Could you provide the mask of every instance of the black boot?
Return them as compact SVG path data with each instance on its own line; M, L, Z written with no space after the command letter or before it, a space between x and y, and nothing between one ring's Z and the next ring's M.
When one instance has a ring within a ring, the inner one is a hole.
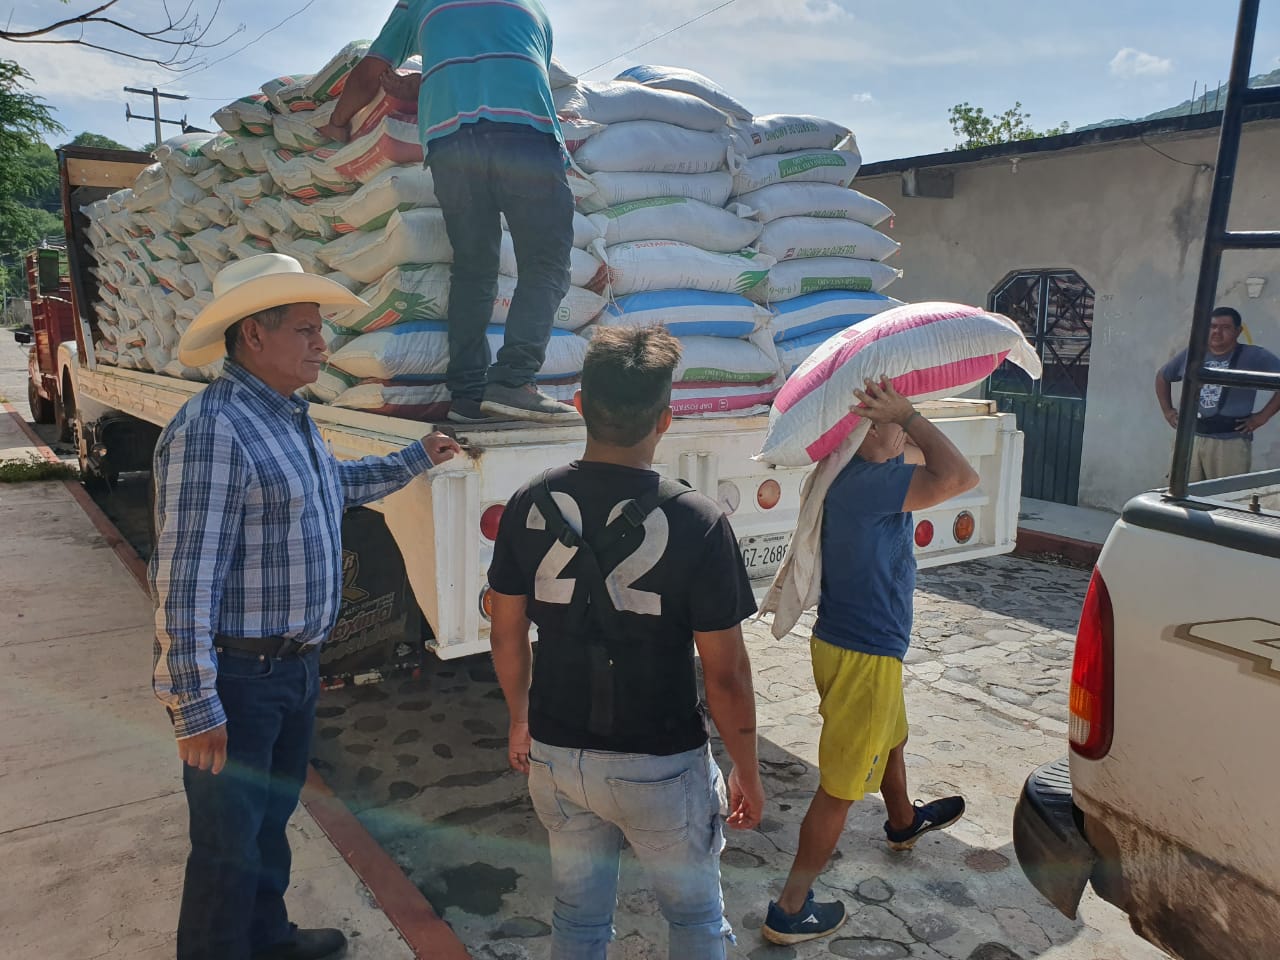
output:
M252 960L327 960L341 956L345 951L347 941L345 936L340 930L328 928L314 929L304 929L292 925L293 939L253 953Z

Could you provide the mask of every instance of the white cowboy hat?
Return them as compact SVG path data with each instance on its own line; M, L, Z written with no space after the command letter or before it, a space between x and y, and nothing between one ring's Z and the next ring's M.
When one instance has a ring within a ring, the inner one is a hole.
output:
M203 308L181 337L178 349L178 360L189 368L210 365L224 355L224 334L229 327L248 316L263 310L295 303L315 303L322 306L369 307L368 303L336 282L326 278L305 273L297 259L276 253L258 255L228 264L217 273L212 284L214 299Z

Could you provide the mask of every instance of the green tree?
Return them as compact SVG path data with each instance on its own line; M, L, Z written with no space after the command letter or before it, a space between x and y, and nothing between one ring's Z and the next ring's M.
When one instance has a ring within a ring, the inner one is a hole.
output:
M131 148L109 137L86 131L79 134L70 141L70 145L101 149L130 150Z
M954 133L960 140L955 149L968 149L1058 135L1068 132L1070 128L1067 123L1042 131L1035 131L1030 124L1030 115L1023 112L1020 100L1011 108L1000 114L989 114L981 107L974 107L967 102L955 105L949 110L949 120Z
M21 270L16 268L22 254L45 236L62 232L61 219L51 210L41 208L40 204L57 185L56 165L48 162L52 153L42 140L43 135L63 132L47 103L26 89L32 78L20 65L12 61L0 60L0 223L0 270L5 270L0 282L11 290L20 289L22 284Z

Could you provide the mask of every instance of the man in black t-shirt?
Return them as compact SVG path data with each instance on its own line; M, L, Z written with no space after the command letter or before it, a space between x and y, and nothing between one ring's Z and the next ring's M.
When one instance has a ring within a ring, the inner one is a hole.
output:
M493 657L511 715L509 761L528 776L531 799L549 835L555 898L552 960L604 960L613 929L620 849L625 838L645 867L670 928L669 957L681 960L721 960L732 933L724 914L719 874L724 825L747 830L759 824L764 800L757 762L754 698L749 661L739 624L757 609L731 526L715 502L663 479L651 469L655 448L671 422L671 382L680 354L679 342L661 328L599 328L584 362L582 389L574 401L585 419L589 441L582 459L537 478L514 494L502 517L490 569ZM702 662L708 709L735 766L726 784L711 754L693 661L695 645ZM536 659L528 637L531 620L540 630Z

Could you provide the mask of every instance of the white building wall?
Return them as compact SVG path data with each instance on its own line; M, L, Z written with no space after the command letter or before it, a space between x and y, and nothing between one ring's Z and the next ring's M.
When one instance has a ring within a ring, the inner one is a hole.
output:
M1080 504L1118 509L1132 496L1167 482L1173 434L1161 415L1152 390L1156 368L1186 344L1216 149L1216 130L1039 154L950 167L955 177L953 199L903 198L898 174L859 178L855 187L889 205L897 213L888 232L903 244L896 260L905 276L886 292L905 300L941 299L985 305L990 292L1011 270L1071 267L1093 286L1097 298L1079 494ZM1251 340L1280 354L1280 252L1227 253L1217 302L1241 310ZM1247 124L1238 172L1231 227L1239 229L1280 229L1280 121ZM1254 469L1280 467L1280 420L1279 416L1258 434L1254 447ZM1251 300L1244 285L1247 277L1266 278L1262 296Z

